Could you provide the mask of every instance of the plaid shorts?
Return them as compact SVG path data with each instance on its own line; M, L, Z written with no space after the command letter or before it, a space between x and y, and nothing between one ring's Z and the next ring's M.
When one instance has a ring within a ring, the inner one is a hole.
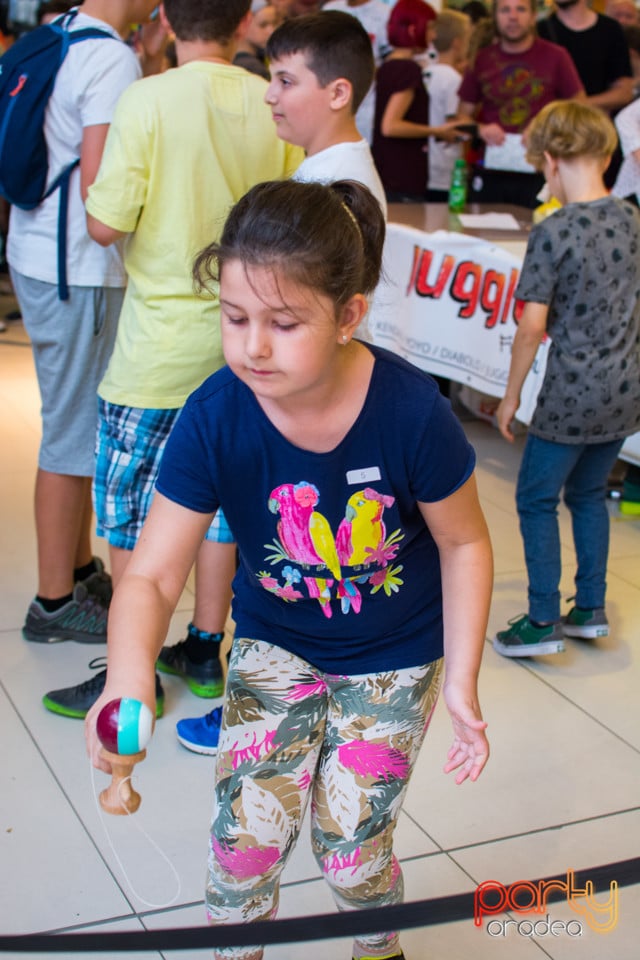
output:
M181 409L145 409L116 405L98 398L98 429L96 443L96 460L93 493L98 535L105 537L110 545L127 550L133 550L151 505L162 454L169 435ZM234 539L222 511L218 510L205 537L212 542L234 543Z

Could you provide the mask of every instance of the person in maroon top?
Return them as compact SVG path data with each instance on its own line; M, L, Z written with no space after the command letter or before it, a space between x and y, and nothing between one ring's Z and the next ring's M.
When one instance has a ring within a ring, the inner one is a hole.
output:
M493 10L497 42L479 51L473 65L466 71L459 93L460 101L459 120L477 120L479 137L485 145L498 147L504 145L508 134L522 134L530 122L548 102L584 96L584 89L572 60L565 49L536 37L536 0L497 0ZM514 172L513 167L490 169L481 163L475 166L470 186L470 199L490 203L502 202L534 207L544 180L539 173Z
M389 42L394 49L379 68L376 79L376 96L372 153L389 202L421 202L425 200L428 174L426 146L428 136L434 136L453 141L458 135L454 123L432 128L429 124L429 101L422 77L422 70L413 57L427 48L429 23L435 19L435 11L423 0L398 0L390 15L387 29Z

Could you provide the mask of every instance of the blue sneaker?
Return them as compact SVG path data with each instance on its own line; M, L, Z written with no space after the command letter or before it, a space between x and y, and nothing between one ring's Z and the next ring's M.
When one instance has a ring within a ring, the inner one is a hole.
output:
M212 755L217 752L220 732L222 707L218 706L202 717L179 720L176 726L178 740L183 746L196 753Z

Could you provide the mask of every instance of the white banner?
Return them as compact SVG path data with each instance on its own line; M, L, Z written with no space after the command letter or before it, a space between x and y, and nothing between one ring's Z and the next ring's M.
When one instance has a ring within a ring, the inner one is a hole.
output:
M384 258L384 281L377 289L368 322L372 341L400 355L430 373L444 377L494 397L502 397L507 383L513 341L521 306L514 296L522 260L506 250L481 239L444 231L428 233L396 223L388 223ZM540 348L523 388L518 418L526 424L530 421L544 374L549 341L547 337ZM640 463L640 433L625 442L625 458Z

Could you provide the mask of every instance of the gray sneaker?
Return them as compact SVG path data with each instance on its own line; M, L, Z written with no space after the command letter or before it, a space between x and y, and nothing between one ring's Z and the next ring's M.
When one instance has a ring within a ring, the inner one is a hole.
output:
M71 640L83 643L106 643L107 635L107 610L95 597L91 596L83 583L77 583L74 588L73 598L60 609L48 614L37 600L31 602L22 632L25 639L32 642L49 643Z
M105 570L104 564L100 557L94 556L93 559L96 569L94 573L80 582L84 585L89 595L97 599L103 606L108 607L112 597L113 591L112 578Z
M564 636L571 638L584 639L595 639L601 637L607 637L609 633L609 626L604 607L586 610L573 607L563 619L562 628Z

